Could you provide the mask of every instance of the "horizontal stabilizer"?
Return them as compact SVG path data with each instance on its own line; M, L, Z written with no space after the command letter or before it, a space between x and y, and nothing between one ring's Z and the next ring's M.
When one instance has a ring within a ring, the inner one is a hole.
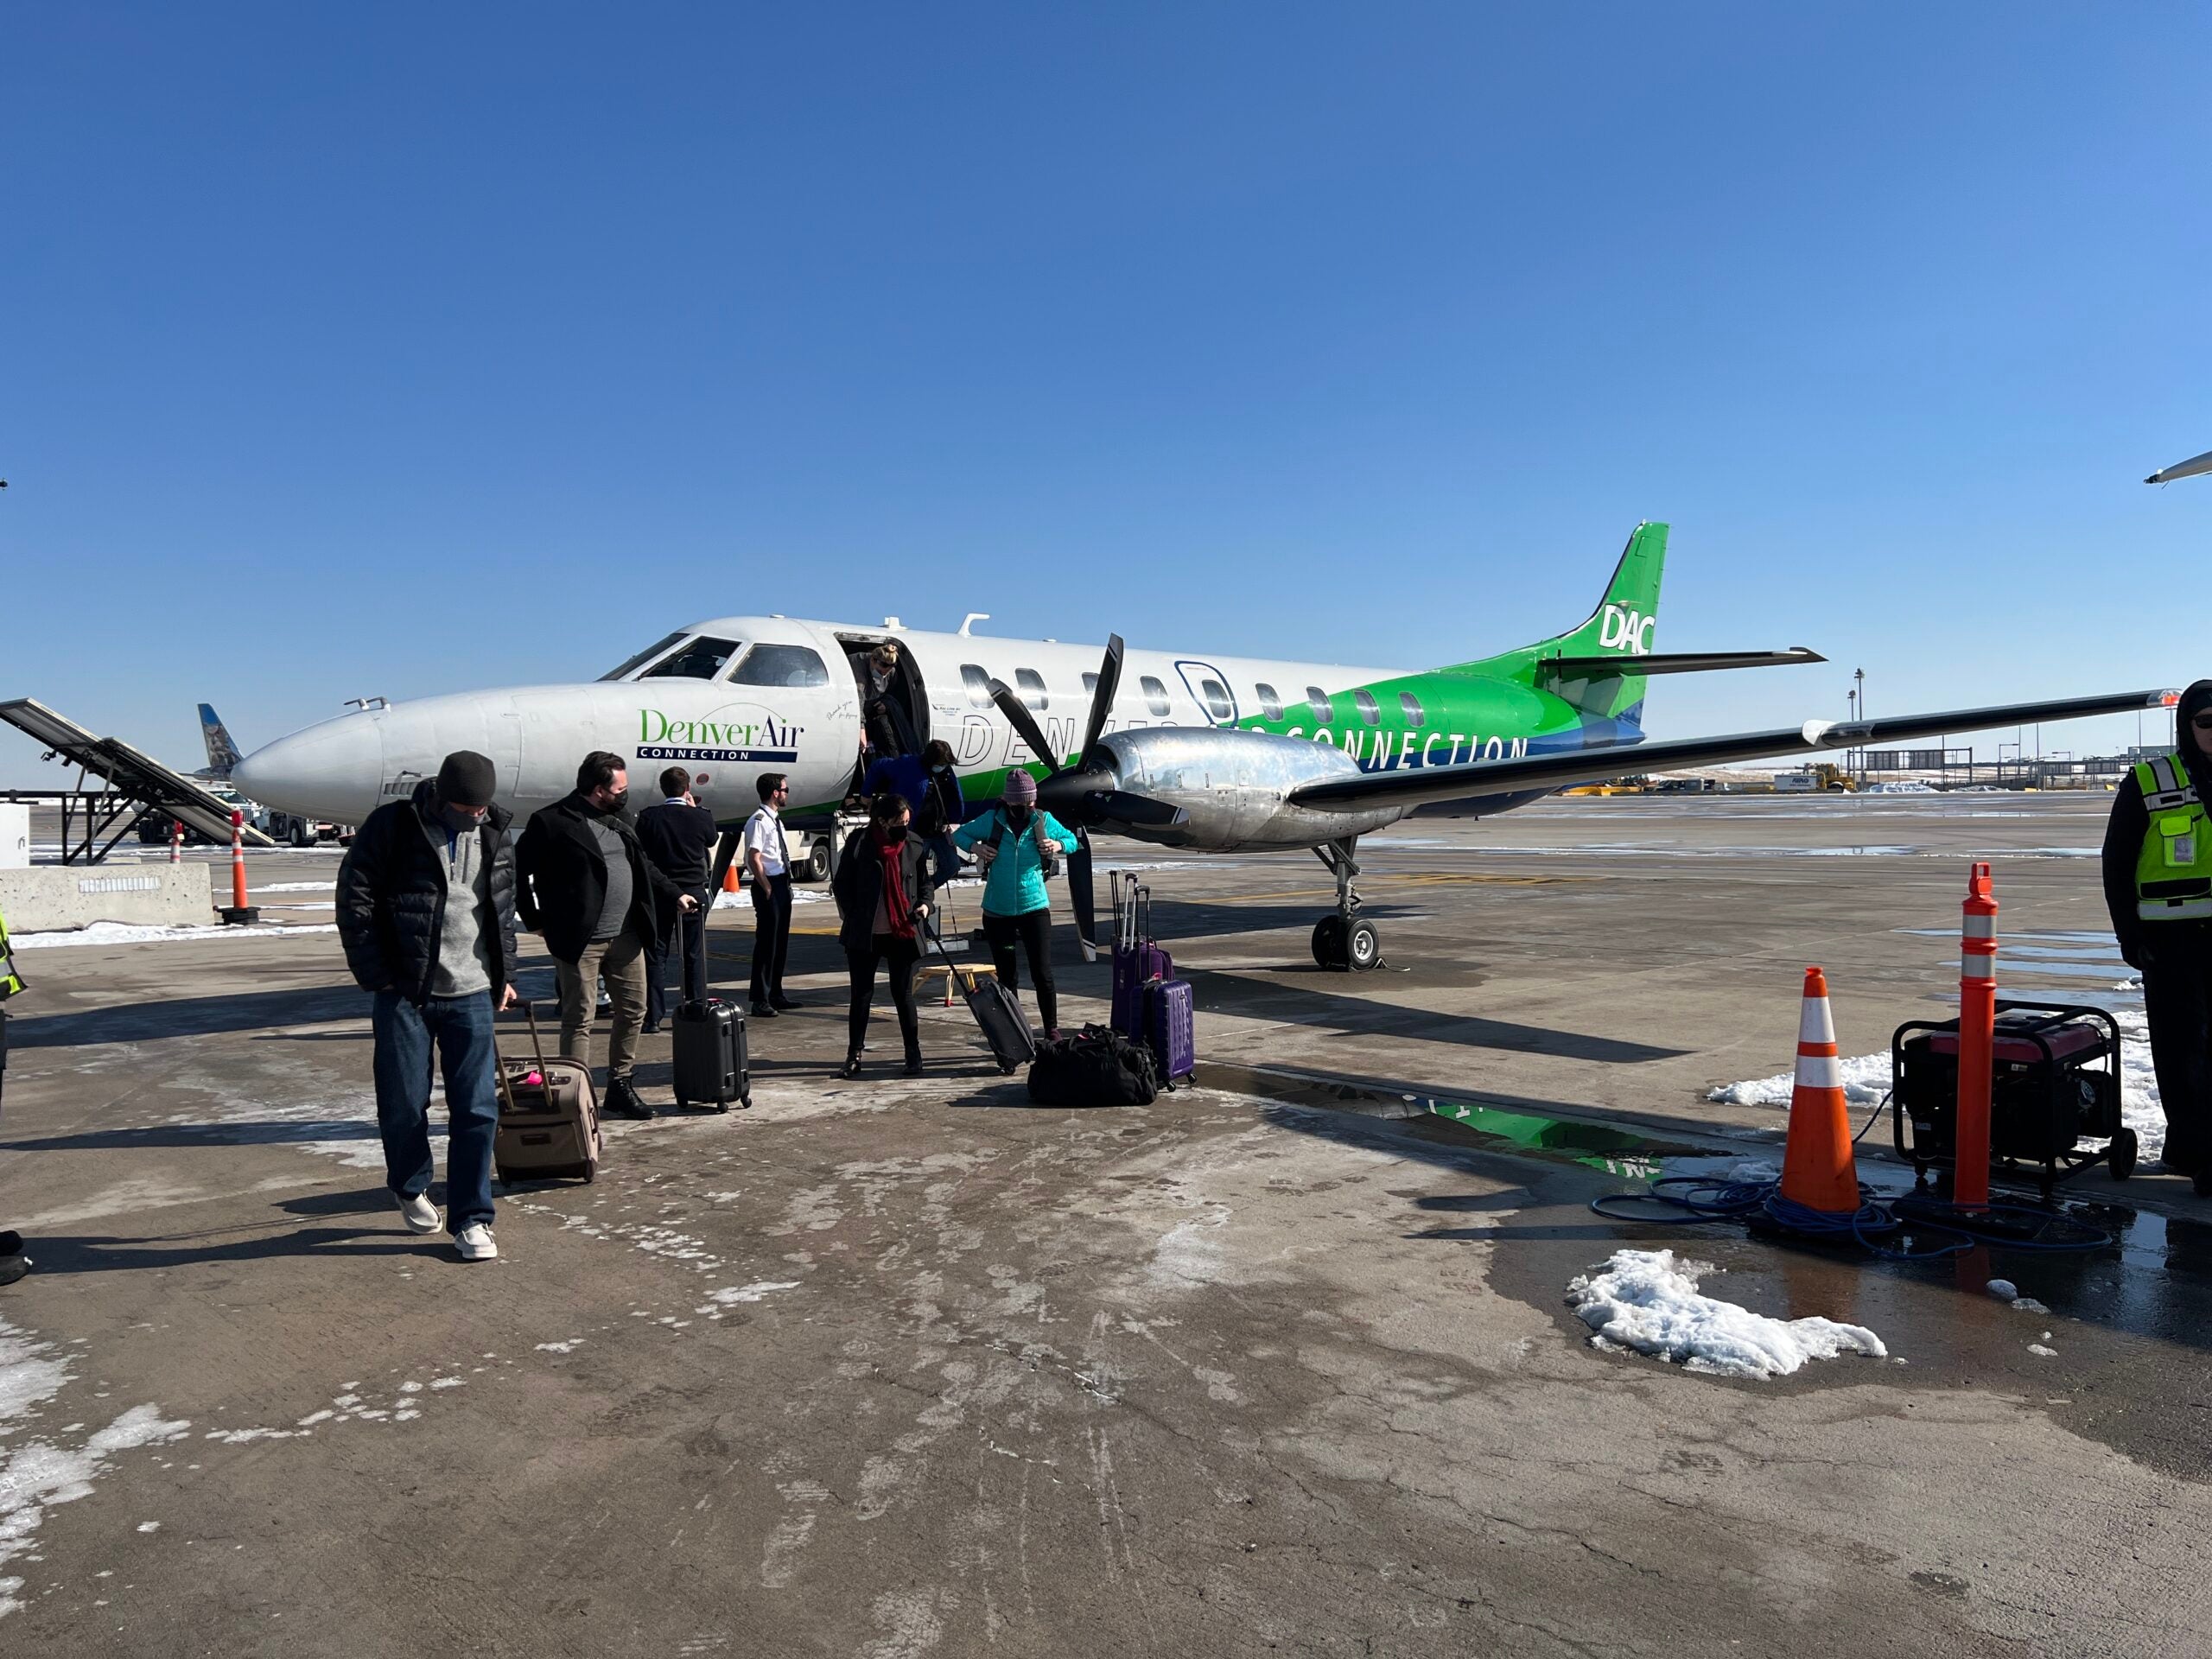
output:
M1540 659L1538 671L1557 680L1586 678L1604 675L1654 675L1821 663L1828 659L1806 647L1793 647L1784 651L1732 652L1646 653L1642 655L1566 656Z
M1637 772L1738 763L1770 758L1802 759L1808 753L2024 724L2171 707L2179 701L2177 691L2159 690L1854 721L1808 721L1798 728L1703 738L1611 745L1440 766L1414 766L1307 784L1292 791L1288 800L1294 805L1351 811L1378 805L1418 805L1563 788Z

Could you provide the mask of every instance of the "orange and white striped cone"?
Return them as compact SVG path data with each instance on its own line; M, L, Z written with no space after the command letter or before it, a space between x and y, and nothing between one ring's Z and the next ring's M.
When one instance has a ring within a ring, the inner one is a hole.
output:
M737 861L734 859L726 868L721 889L724 893L734 894L742 892L741 877Z
M1793 1091L1780 1192L1783 1198L1818 1212L1848 1215L1861 1207L1852 1137L1826 981L1822 969L1816 966L1806 969Z

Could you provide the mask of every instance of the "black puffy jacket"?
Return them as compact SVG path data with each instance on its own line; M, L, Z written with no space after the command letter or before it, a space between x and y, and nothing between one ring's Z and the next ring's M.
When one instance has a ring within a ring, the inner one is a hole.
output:
M542 935L550 955L574 965L589 944L605 900L607 864L589 823L597 819L620 836L632 874L632 903L626 925L642 941L659 938L679 907L683 891L645 857L634 829L620 813L602 813L579 791L533 814L518 842L518 905L524 926Z
M437 961L448 884L444 847L446 832L432 780L423 781L407 801L392 801L375 810L361 826L340 866L336 889L336 918L349 969L365 989L397 988L417 1001L427 996ZM480 830L489 896L498 923L486 931L493 988L510 983L516 966L516 863L508 832L512 815L493 804Z

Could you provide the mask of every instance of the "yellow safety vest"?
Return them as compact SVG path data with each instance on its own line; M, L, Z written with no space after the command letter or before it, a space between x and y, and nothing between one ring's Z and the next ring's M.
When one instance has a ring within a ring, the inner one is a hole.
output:
M2151 921L2212 918L2212 823L2178 754L2137 764L2134 772L2150 820L2138 861L2136 880L2139 918Z
M8 938L4 917L0 917L0 1001L3 1001L25 988L24 982L16 969Z

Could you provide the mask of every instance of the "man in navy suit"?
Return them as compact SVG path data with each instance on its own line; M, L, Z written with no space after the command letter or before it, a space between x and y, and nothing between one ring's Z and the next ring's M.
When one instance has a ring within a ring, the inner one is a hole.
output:
M671 955L680 956L683 1001L703 1001L707 982L704 936L712 857L719 834L712 811L697 805L690 791L690 778L681 766L666 768L658 779L664 800L638 813L636 826L639 842L647 860L680 889L698 899L698 908L677 914L649 957L646 1017L643 1030L650 1033L661 1028L665 1014L666 962Z

